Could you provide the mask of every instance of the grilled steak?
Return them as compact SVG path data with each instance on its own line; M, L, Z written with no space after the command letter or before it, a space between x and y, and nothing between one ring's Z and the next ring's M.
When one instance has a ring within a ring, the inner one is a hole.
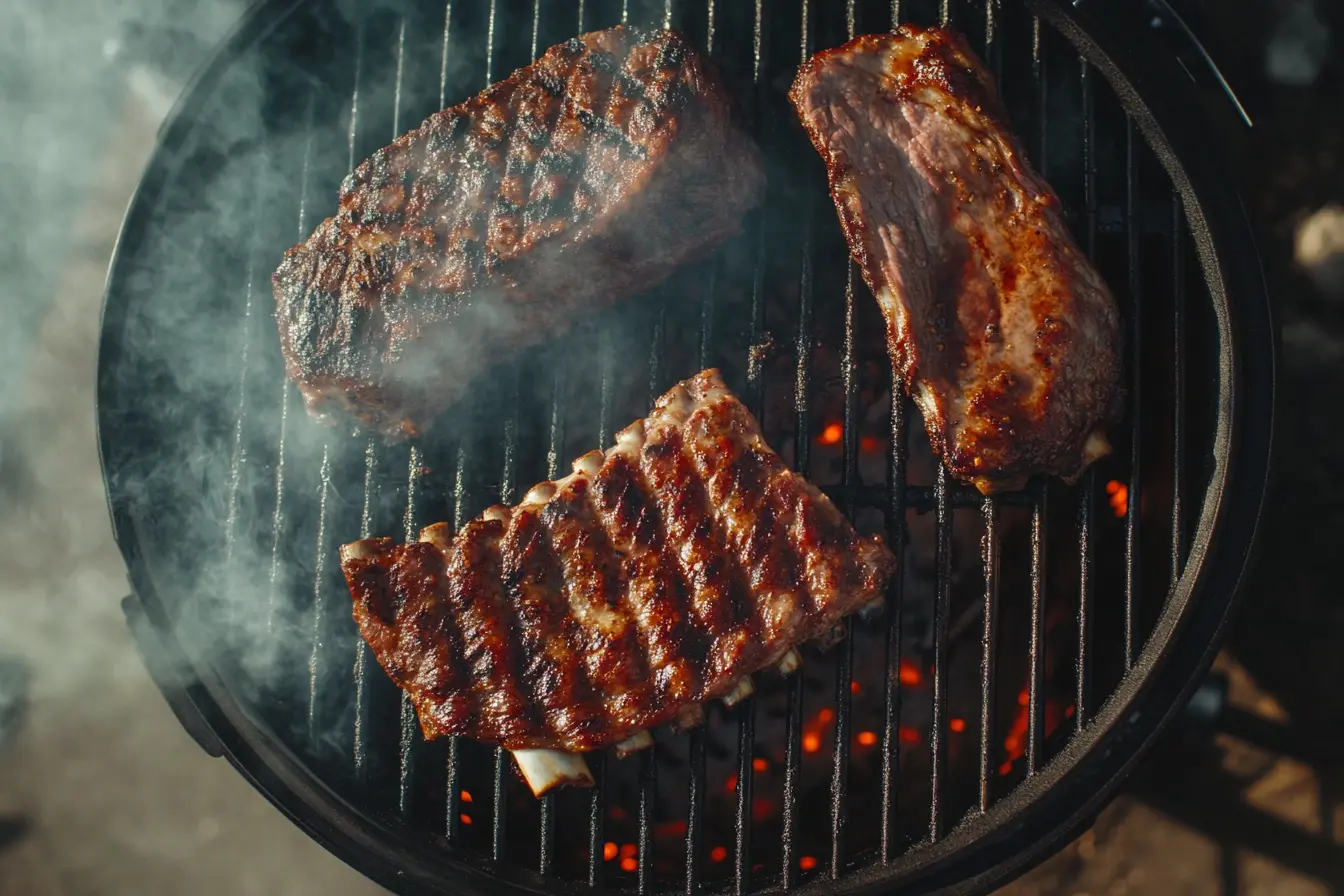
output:
M854 258L887 319L890 358L924 416L930 441L951 472L988 493L1021 487L1033 473L1056 474L1070 480L1110 449L1103 432L1119 410L1120 336L1117 306L1104 281L1070 236L1056 194L1029 166L1008 124L991 76L959 36L945 29L903 26L894 33L864 36L813 57L800 70L790 96L814 144L825 160L832 195Z
M533 487L517 507L493 507L452 535L442 523L424 530L418 543L397 546L388 539L366 539L341 549L359 630L390 677L412 697L426 738L454 733L517 750L589 751L629 740L646 729L680 719L694 721L703 701L742 693L752 673L779 662L799 644L826 634L847 614L879 604L897 561L879 537L860 538L827 497L793 471L766 445L752 416L712 369L671 389L649 415L618 433L614 447L578 458L569 477Z
M679 33L618 27L569 40L465 103L441 112L360 164L342 185L338 213L287 254L273 277L282 352L310 411L320 418L355 420L391 439L412 435L464 393L472 377L507 353L563 330L577 315L615 302L659 282L678 266L738 232L740 216L759 201L764 180L756 148L730 122L727 94L716 75Z

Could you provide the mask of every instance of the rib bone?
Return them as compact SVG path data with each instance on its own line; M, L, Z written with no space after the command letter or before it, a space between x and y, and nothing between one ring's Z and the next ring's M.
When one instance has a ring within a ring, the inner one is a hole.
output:
M534 795L539 798L554 788L567 785L590 787L596 783L582 755L547 749L520 749L511 752L523 776Z

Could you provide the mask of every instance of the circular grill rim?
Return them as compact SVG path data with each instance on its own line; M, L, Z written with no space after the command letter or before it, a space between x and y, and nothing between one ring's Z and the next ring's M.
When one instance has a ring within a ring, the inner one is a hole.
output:
M1221 172L1192 110L1194 90L1174 91L1182 76L1171 54L1159 47L1143 52L1144 34L1095 2L1071 7L1055 0L1024 0L1029 8L1058 30L1109 83L1181 194L1220 330L1220 401L1226 402L1214 435L1215 474L1208 487L1186 566L1133 667L1105 700L1083 733L1072 735L1060 753L982 815L954 826L935 844L916 844L887 866L876 862L834 880L820 879L795 887L798 893L879 893L900 884L910 892L984 892L1035 866L1099 811L1190 694L1213 657L1246 567L1268 481L1277 336L1248 219L1229 179ZM105 458L117 432L104 424L104 414L123 397L111 372L122 349L115 335L131 256L172 172L171 155L196 125L194 97L210 88L239 52L259 41L308 0L258 0L185 89L161 129L158 145L128 208L111 259L102 313L97 392L98 446L116 540L127 563L131 587L169 655L182 658L197 680L181 684L187 701L233 766L280 811L333 854L380 884L403 893L442 892L447 883L476 893L505 884L514 893L589 893L588 886L542 876L533 870L495 862L396 820L369 814L347 802L235 700L225 678L209 664L184 657L145 563L124 495L117 495ZM1188 169L1180 159L1200 160Z

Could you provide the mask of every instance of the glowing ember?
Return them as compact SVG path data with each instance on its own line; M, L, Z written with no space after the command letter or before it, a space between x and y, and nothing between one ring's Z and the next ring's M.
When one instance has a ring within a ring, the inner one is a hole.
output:
M725 792L733 792L737 789L738 777L736 773L732 773L728 777L725 784Z
M759 822L769 819L774 815L775 807L770 800L763 798L757 798L753 803L752 812L753 820Z
M1111 480L1106 485L1106 490L1109 497L1109 502L1115 516L1119 518L1125 517L1128 509L1128 490L1126 486L1117 480Z
M678 820L655 825L655 835L662 839L674 839L682 837L686 834L687 828L687 822L683 820Z
M1011 772L1013 763L1024 754L1030 715L1028 711L1029 695L1025 690L1019 694L1019 709L1015 716L1013 723L1004 741L1004 746L1007 753L1006 761L1000 768L1000 775L1005 776Z
M881 451L881 443L876 437L870 436L863 436L860 440L860 449L863 453L872 454Z
M460 796L461 802L469 804L473 802L472 795L467 791L464 790L460 792Z
M821 743L821 739L820 735L814 732L808 732L803 735L801 743L804 752L811 753L817 753L820 749Z
M723 846L715 846L711 851L710 856L712 861L717 862L722 862L726 860L729 851Z
M766 759L761 757L757 757L752 760L753 771L757 773L763 773L767 771L769 767Z
M631 858L637 855L638 849L636 844L631 843L623 844L620 850L620 855L624 858Z
M799 863L799 868L805 871L814 869L817 865L817 861L815 857L808 855L800 858Z
M954 718L950 720L949 727L952 732L957 733L961 733L965 731L967 727L965 719L959 718Z
M861 692L861 687L858 681L851 681L850 686L850 690L852 694L857 694Z
M462 824L467 825L472 825L472 820L470 816L464 813L460 815L460 820Z
M620 866L623 871L632 873L638 870L638 860L633 857L625 857L620 862Z
M878 741L877 733L870 731L862 731L857 736L857 741L859 745L867 747L875 745Z
M822 708L817 714L816 718L818 723L822 725L830 724L834 717L834 711L829 708Z
M902 685L909 686L918 686L922 680L922 674L918 666L912 662L905 660L900 661L899 676L899 680Z
M818 443L825 445L834 445L840 442L843 436L843 425L839 422L833 422L826 425L817 438Z
M905 744L915 744L921 742L922 738L919 732L913 728L902 726L898 729L898 741Z
M606 842L604 845L603 852L604 860L608 861L612 861L618 856L619 850L618 845L613 842Z
M1065 718L1072 718L1076 711L1076 706L1073 704L1071 704L1066 707L1065 712Z

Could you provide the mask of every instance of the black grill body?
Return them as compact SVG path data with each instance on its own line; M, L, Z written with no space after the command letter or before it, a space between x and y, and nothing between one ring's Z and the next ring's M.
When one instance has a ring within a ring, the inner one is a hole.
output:
M343 859L397 892L757 892L983 891L1030 867L1097 811L1210 662L1251 546L1267 474L1272 416L1274 331L1246 218L1207 141L1188 75L1130 4L954 0L889 3L469 0L345 4L275 0L258 5L179 101L128 213L109 276L99 368L99 437L114 527L133 582L126 614L174 711L207 751L228 759L286 814ZM685 736L658 732L656 748L627 760L591 758L600 786L533 801L504 753L465 741L423 742L412 712L358 639L335 555L339 544L372 534L409 538L432 521L462 523L493 502L510 502L639 415L674 381L716 365L760 417L771 444L833 495L860 529L884 532L904 561L880 621L850 623L845 640L786 681L761 680L757 695ZM621 23L681 28L717 61L769 163L769 198L735 240L657 288L494 370L421 441L391 448L308 420L279 359L268 277L282 254L334 210L338 183L351 166L437 109L458 102L573 34ZM1126 321L1129 403L1111 455L1074 486L1042 482L990 501L948 479L929 454L916 411L893 392L877 307L848 261L820 165L784 98L799 61L854 34L889 29L895 21L952 22L988 61L1034 163L1060 192L1075 231L1118 295Z

